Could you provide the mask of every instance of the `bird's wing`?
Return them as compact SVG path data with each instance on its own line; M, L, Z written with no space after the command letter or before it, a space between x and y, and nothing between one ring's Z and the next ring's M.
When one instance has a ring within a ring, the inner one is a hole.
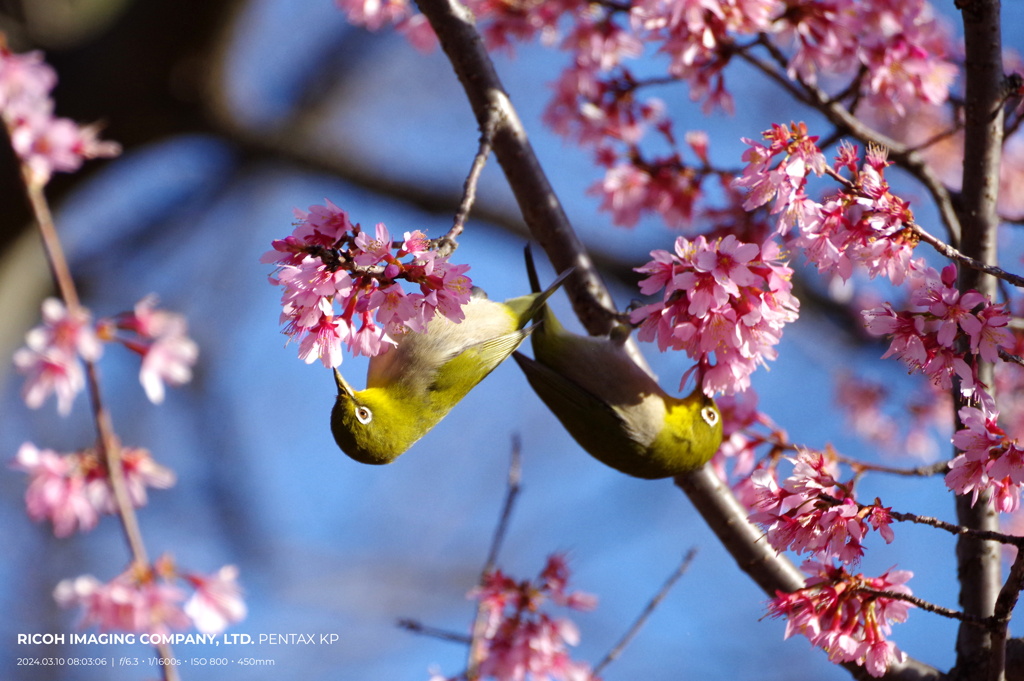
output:
M613 407L576 383L544 365L516 351L513 356L526 376L531 386L538 395L576 439L580 439L571 424L586 424L586 428L591 434L601 430L600 436L623 437L629 430L627 423Z
M454 354L438 368L429 389L433 392L449 394L457 400L463 396L492 371L514 351L533 330L532 326L492 338L469 346Z

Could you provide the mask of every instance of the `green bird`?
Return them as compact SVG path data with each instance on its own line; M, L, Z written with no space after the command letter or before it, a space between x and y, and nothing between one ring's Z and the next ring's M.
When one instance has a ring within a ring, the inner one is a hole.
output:
M657 382L629 357L624 346L632 330L621 324L606 337L581 336L565 330L545 303L538 312L539 324L531 338L534 360L516 351L514 357L536 393L583 449L603 463L631 476L647 479L665 478L701 468L716 453L722 441L722 419L716 404L698 389L681 399L668 395ZM540 290L531 254L527 249L527 266L533 290Z
M331 417L331 427L336 443L351 458L362 463L379 465L392 462L434 427L465 395L510 355L536 327L528 325L549 296L561 285L570 272L566 271L547 290L507 300L503 304L489 300L482 290L474 288L470 300L463 308L465 319L457 324L437 312L424 333L406 333L396 346L370 359L365 390L357 391L334 369L338 393Z

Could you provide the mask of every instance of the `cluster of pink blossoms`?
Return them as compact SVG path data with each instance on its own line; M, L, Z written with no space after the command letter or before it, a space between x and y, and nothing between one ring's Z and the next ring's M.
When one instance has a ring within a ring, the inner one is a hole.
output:
M899 286L912 268L910 257L918 239L911 227L915 221L908 203L892 194L883 171L889 164L885 150L870 146L861 165L856 147L844 141L831 170L815 143L818 138L808 135L805 124L801 123L787 127L777 125L762 134L768 145L744 138L750 147L742 157L748 164L736 185L749 189L744 208L751 210L775 200L770 213L781 214L776 230L783 237L794 227L798 232L794 242L821 273L834 271L845 280L852 276L854 265L863 265L872 277L882 274ZM844 183L835 195L819 203L806 195L807 178L812 172L819 176L829 172ZM852 174L848 181L840 175L844 168Z
M447 256L439 256L422 232L405 233L403 242L394 245L385 224L378 222L373 235L350 221L347 213L328 201L326 206L312 206L308 213L296 210L298 223L292 235L273 242L273 249L262 256L261 261L279 266L269 281L283 288L281 323L286 325L284 333L300 343L298 356L309 364L318 359L327 367L336 367L342 362L341 346L345 345L356 355L374 356L382 353L406 332L424 332L437 312L457 323L465 318L461 308L470 299L472 283L465 273L470 266L449 264ZM398 282L404 280L419 286L420 293L406 293Z
M61 581L54 590L55 600L64 608L80 606L82 611L81 627L96 625L103 630L116 630L165 636L173 630L182 630L194 625L202 634L218 634L228 626L245 618L247 610L237 583L238 569L232 565L225 566L212 575L179 572L171 559L165 555L158 559L151 568L134 563L123 573L104 585L91 575ZM182 580L193 588L193 593L185 603L187 593L177 583Z
M798 633L807 637L813 645L826 651L833 663L852 662L864 666L872 676L883 677L892 661L901 662L907 657L894 643L885 638L891 631L890 622L905 622L911 603L879 595L873 591L885 591L911 595L905 583L913 574L908 571L888 571L875 579L851 574L841 567L831 566L814 561L806 561L801 568L809 575L806 587L789 594L779 592L769 605L770 615L787 617L786 638Z
M767 415L758 410L758 396L754 389L720 397L716 401L722 416L723 432L723 440L711 463L718 477L726 483L730 478L730 472L727 468L727 463L731 462L731 477L738 480L740 485L747 482L756 465L756 449L761 445L784 441L787 437L784 430L780 429Z
M133 311L100 320L93 326L88 311L81 307L73 314L58 299L48 298L42 304L43 324L30 330L26 336L26 346L15 353L14 362L19 371L27 376L21 395L31 409L39 408L51 394L56 394L59 413L69 414L74 399L85 386L85 377L81 361L94 362L102 355L102 342L117 342L142 356L139 378L149 399L156 404L164 400L164 384L181 385L191 380L191 368L199 355L197 345L187 336L187 323L183 316L155 308L156 296L148 296L137 303Z
M758 469L751 476L754 493L754 510L749 519L765 529L768 542L778 551L793 550L799 554L806 551L822 562L836 559L845 564L856 563L863 555L862 540L873 526L889 544L894 539L889 511L877 499L873 505L861 507L847 485L840 484L836 479L838 467L819 452L804 451L795 459L792 475L779 486L775 477L775 470ZM833 497L838 503L822 499L823 494Z
M840 0L833 2L806 2L787 4L786 11L779 15L773 26L775 33L795 47L788 66L790 78L800 76L809 82L816 82L818 73L852 73L860 68L865 69L862 90L871 106L903 115L908 104L919 101L931 104L940 104L946 101L959 69L951 61L955 51L948 29L939 19L930 3L923 0Z
M539 609L548 598L557 605L582 610L590 610L596 606L596 598L588 593L567 591L569 572L564 556L556 554L551 556L536 582L529 581L517 582L497 570L487 575L482 585L469 593L470 597L480 600L486 623L480 653L479 674L481 678L490 677L498 681L523 681L528 678L534 681L598 681L587 664L573 661L568 654L567 646L579 643L579 633L574 623L567 619L553 619ZM430 681L454 681L460 677L448 679L435 672Z
M955 264L946 266L940 274L919 260L911 263L910 282L911 293L907 311L895 312L889 304L863 312L867 331L878 336L892 336L892 343L882 358L893 357L901 359L914 371L921 371L944 389L951 389L953 375L960 376L962 394L992 407L992 399L977 381L974 367L965 362L965 353L956 350L961 339L969 341L970 352L988 363L997 361L999 347L1013 347L1014 340L1007 327L1010 317L1003 304L993 304L983 295L973 290L961 294L956 287L957 272Z
M14 150L27 172L26 180L34 184L45 185L53 172L69 172L77 170L85 159L117 156L122 149L116 142L98 140L99 127L95 126L80 127L71 120L53 116L54 104L49 95L57 81L56 72L43 61L42 54L38 51L22 54L16 54L7 49L6 45L0 45L0 112Z
M981 408L963 407L958 413L965 428L953 434L953 444L962 452L950 462L950 470L945 479L948 488L959 494L973 493L972 504L976 503L982 490L990 492L990 505L1000 512L1011 513L1019 509L1021 485L1024 481L1024 447L1015 439L1011 439L997 424L999 411L992 411L983 403Z
M56 537L68 537L78 529L86 531L96 526L100 513L114 514L117 510L107 470L94 449L62 455L50 450L41 450L27 441L20 448L11 466L28 474L29 482L25 497L28 516L35 521L50 520ZM176 478L172 471L156 463L147 450L140 448L121 448L121 459L126 487L131 503L137 508L147 504L146 487L165 489L174 485Z
M777 356L773 346L779 342L784 325L797 319L799 302L791 293L791 269L780 263L778 245L772 240L760 246L741 242L731 235L709 243L702 235L691 241L679 236L674 254L659 250L651 252L653 260L637 270L650 276L640 283L641 292L648 295L663 291L662 301L633 310L631 317L634 324L641 324L638 338L647 341L657 340L660 349L683 350L698 363L694 369L703 379L703 391L710 396L718 392L729 394L746 390L750 384L749 375L762 363Z
M515 44L537 38L549 46L557 43L572 54L571 62L554 84L555 94L543 117L557 133L597 149L597 162L606 168L605 178L590 190L604 197L602 209L611 211L616 225L634 226L642 213L657 213L671 226L682 226L692 221L694 203L702 197L700 166L687 166L677 152L660 159L646 159L639 146L647 128L656 127L674 149L675 140L659 99L637 97L641 88L673 81L686 82L692 100L702 100L704 109L735 110L732 96L725 84L725 70L738 51L752 51L758 40L774 45L778 56L788 48L788 77L816 84L818 72L853 76L860 71L858 92L876 110L902 116L911 106L944 104L958 69L949 59L954 51L948 31L925 0L897 2L891 0L785 3L778 0L707 0L682 4L663 0L637 0L620 6L577 0L473 0L467 4L475 14L488 49L512 52ZM434 43L409 27L429 28L406 0L338 0L351 22L375 30L391 22L421 49ZM665 77L636 78L624 61L641 57L649 44L669 58Z
M816 646L825 650L833 662L857 662L875 676L882 676L893 660L903 660L903 655L894 644L885 638L890 632L889 621L905 621L908 604L869 593L861 589L888 590L910 595L912 591L904 584L913 574L908 571L889 571L877 578L850 575L840 564L855 564L863 555L862 541L871 529L876 529L888 544L894 540L890 510L877 499L870 505L862 506L856 502L851 485L837 482L838 469L834 461L820 453L804 451L797 456L791 476L778 485L775 466L757 468L750 477L749 496L753 510L749 519L765 530L767 540L777 551L792 550L799 554L806 551L814 557L802 566L810 576L806 587L789 594L779 591L768 607L773 616L788 616L786 638L795 633L803 633Z

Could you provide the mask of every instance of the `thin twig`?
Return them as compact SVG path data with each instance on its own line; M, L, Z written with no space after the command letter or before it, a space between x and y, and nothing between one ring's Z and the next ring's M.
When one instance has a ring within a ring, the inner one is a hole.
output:
M856 470L879 472L910 477L930 477L944 472L948 470L948 461L943 461L932 464L907 469L868 463L842 455L836 454L835 457L838 461L847 465Z
M941 141L950 137L963 130L964 124L961 122L957 122L951 127L943 131L936 134L922 142L909 148L909 151L919 151L927 148Z
M953 524L933 517L916 515L912 513L907 513L889 510L889 514L892 519L901 522L908 522L925 525L946 531L957 536L965 536L987 541L991 541L1024 548L1024 537L1005 534L993 531L975 529L960 525ZM818 498L832 505L841 505L843 501L825 493L819 493ZM874 504L867 505L854 501L860 511L876 505Z
M97 449L105 464L119 519L134 562L149 567L150 565L133 505L127 490L122 464L119 441L114 433L109 414L102 400L95 364L90 361L85 361L87 383L97 436ZM38 225L51 271L70 315L75 319L82 311L80 300L61 245L43 189L43 185L31 179L31 174L23 169L23 177L29 202ZM165 663L161 668L165 681L177 681L179 677L176 667ZM167 645L162 644L155 646L162 659L171 662L171 648Z
M910 603L923 610L949 618L987 628L992 625L990 618L984 618L949 609L929 602L915 596L891 591L862 587L857 590L862 593L872 594L877 596L894 600L899 600Z
M941 529L955 535L971 537L985 541L991 541L1024 548L1024 537L1009 535L987 530L979 530L946 522L930 516L920 516L915 514L890 511L890 517L900 522L908 522L925 525Z
M396 625L400 628L413 633L439 639L463 644L467 645L471 644L471 637L460 633L442 629L423 624L417 620L409 619L399 619Z
M863 80L869 71L866 65L862 64L857 73L846 88L831 98L830 102L840 103L849 97L858 98Z
M688 550L681 563L643 610L630 628L620 640L598 664L592 672L592 677L599 677L604 668L618 657L637 634L657 607L665 598L678 580L686 573L697 554L698 549L694 547Z
M1024 288L1024 277L1013 274L991 265L986 264L976 259L966 255L923 230L919 225L913 223L911 227L914 233L923 241L929 244L944 256L956 260L973 269L993 276L1019 287Z
M450 255L457 246L456 240L461 234L476 197L476 192L478 181L492 148L493 137L496 124L496 117L492 111L486 122L482 127L479 147L464 185L462 200L455 216L452 228L436 242L437 250L441 256Z
M512 449L508 475L507 493L498 524L495 530L489 552L481 573L480 580L481 585L494 568L505 536L515 501L521 489L521 438L517 432L512 438ZM486 628L487 618L482 600L478 605L471 637L466 674L467 681L473 681L479 677L479 666L482 659L480 648Z
M486 576L494 569L507 529L515 501L521 489L521 439L518 433L512 435L512 444L511 459L508 473L507 492L501 515L492 540L492 544L486 561L481 573L482 576Z
M1024 367L1024 359L1016 355L1011 354L1005 351L1006 350L999 349L999 355L1004 361L1016 364L1020 366Z

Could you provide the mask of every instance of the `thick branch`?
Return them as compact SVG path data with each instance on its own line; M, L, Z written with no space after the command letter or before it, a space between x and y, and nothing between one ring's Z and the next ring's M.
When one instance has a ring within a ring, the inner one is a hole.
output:
M957 3L962 12L965 35L965 145L961 219L963 231L960 249L965 255L988 265L996 265L996 232L999 222L996 210L1003 129L1003 72L1001 50L999 0L970 0ZM960 580L960 605L966 614L987 617L992 616L1001 584L1000 553L996 544L962 536L957 543L958 576ZM974 626L961 625L958 636L956 673L963 679L1003 679L1002 654L993 658L991 634ZM956 505L959 524L979 530L998 531L998 519L984 494L972 505L970 494L957 497ZM995 299L996 279L975 269L961 269L959 287L962 292L974 288L991 299ZM993 366L979 361L978 374L981 383L993 386ZM957 412L964 402L956 384L954 396Z
M1017 555L1011 568L1010 573L998 596L994 611L994 616L996 623L992 636L993 659L989 677L996 681L1005 678L1005 673L1007 658L1006 642L1010 617L1019 597L1021 589L1024 588L1024 551L1018 550Z
M763 533L747 520L747 512L728 488L708 466L692 473L675 477L675 484L683 490L741 569L770 597L775 597L778 591L791 592L804 587L804 577L787 557L776 552L764 538ZM892 665L883 679L913 681L942 678L939 671L908 657L904 665ZM865 669L852 663L842 665L857 679L871 678Z
M475 27L473 15L468 9L454 0L419 0L418 5L433 27L466 93L481 130L494 121L493 147L495 156L502 167L531 233L544 249L558 273L575 267L565 286L577 316L591 335L607 335L616 324L616 310L610 295L586 250L570 224L558 199L537 159L520 120L505 91ZM628 346L633 360L646 369L647 364L632 340Z
M516 114L498 78L474 25L472 14L454 0L418 0L419 8L431 23L465 90L481 127L485 125L492 110L499 112L494 141L494 152L516 196L527 224L559 272L575 265L576 271L566 285L581 322L593 334L607 333L611 329L614 311L610 298L581 242L575 234L539 165ZM746 512L729 490L708 468L676 479L737 562L768 594L774 596L777 590L792 591L803 586L803 578L790 561L777 553L761 539L761 533L746 520ZM911 659L902 665L894 666L885 677L892 679L938 679L939 671ZM868 674L862 667L843 665L859 678Z

